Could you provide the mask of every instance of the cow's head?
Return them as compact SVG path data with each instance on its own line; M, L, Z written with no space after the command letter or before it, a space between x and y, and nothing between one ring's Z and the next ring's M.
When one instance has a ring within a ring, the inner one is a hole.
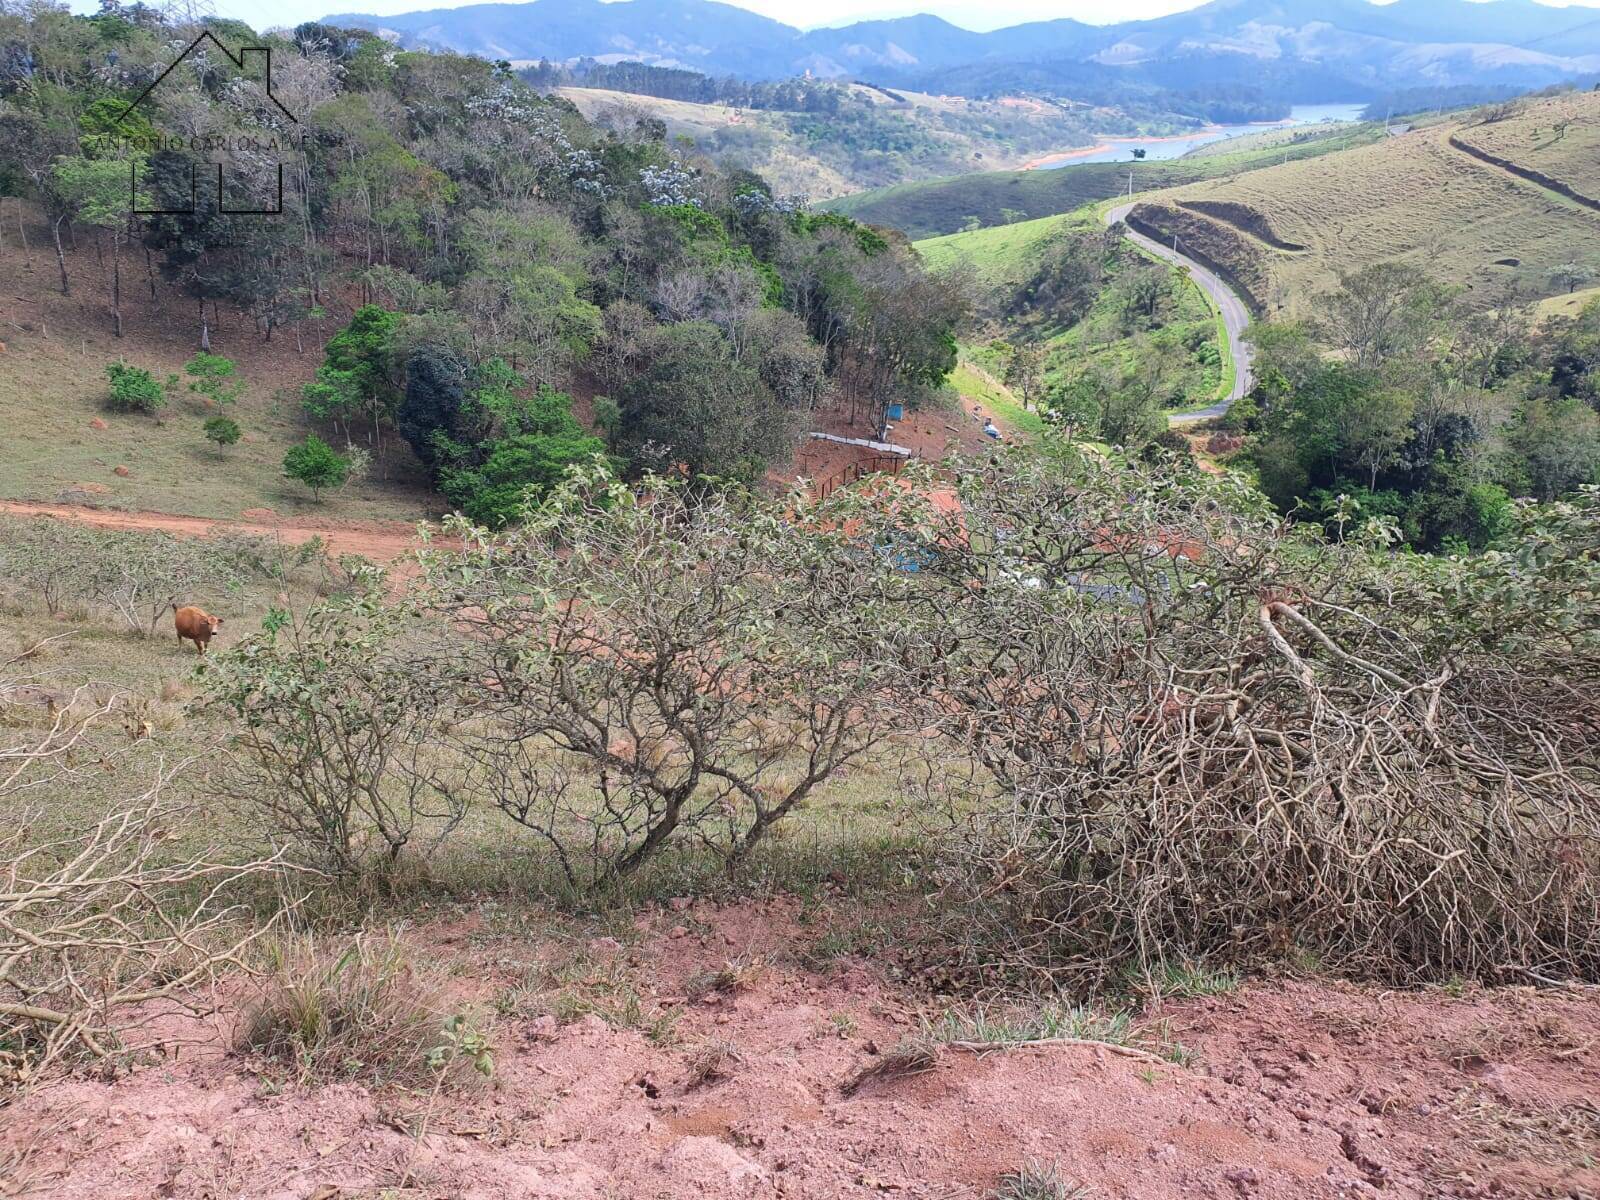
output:
M207 615L206 620L208 626L211 633L214 634L219 630L223 622L222 618L214 616Z

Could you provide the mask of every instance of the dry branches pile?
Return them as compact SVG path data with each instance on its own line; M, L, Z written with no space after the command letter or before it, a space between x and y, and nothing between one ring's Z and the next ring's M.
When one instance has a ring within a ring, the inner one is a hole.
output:
M42 722L17 727L0 746L0 808L10 829L0 842L0 1104L10 1090L34 1079L60 1059L84 1054L102 1059L142 1048L136 1031L176 1008L195 1010L199 988L224 968L240 965L240 954L272 924L243 927L225 893L245 877L278 871L275 860L233 863L169 852L166 843L185 815L163 797L176 769L156 764L142 793L115 805L87 831L69 838L37 840L24 801L34 792L69 785L80 753L101 770L109 760L92 745L93 726L116 706L115 698L90 701L97 689L82 686L67 703L50 707ZM12 663L0 664L0 709L38 686L9 672Z
M1600 713L1593 691L1567 687L1475 631L1442 648L1437 624L1423 640L1413 629L1431 616L1404 608L1410 592L1371 588L1374 578L1401 579L1408 565L1364 547L1302 543L1221 484L1083 464L1066 470L1013 462L993 464L962 477L961 535L945 534L940 570L949 585L930 628L921 711L985 767L992 782L948 845L945 882L966 920L975 962L1098 974L1123 956L1293 957L1299 954L1351 971L1403 978L1457 972L1486 976L1508 963L1587 978L1600 975Z

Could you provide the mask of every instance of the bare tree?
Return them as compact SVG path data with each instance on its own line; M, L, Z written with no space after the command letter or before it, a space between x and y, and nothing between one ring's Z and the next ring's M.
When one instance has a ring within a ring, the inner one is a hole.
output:
M781 505L735 494L690 497L676 483L649 479L640 498L597 473L560 489L518 529L493 538L464 528L471 549L430 558L430 604L466 634L452 657L464 710L450 740L470 765L474 788L541 839L569 878L582 883L631 872L671 843L696 839L735 859L887 735L889 725L871 645L885 620L865 597L880 579L841 549L842 516L818 515L835 533L798 529Z

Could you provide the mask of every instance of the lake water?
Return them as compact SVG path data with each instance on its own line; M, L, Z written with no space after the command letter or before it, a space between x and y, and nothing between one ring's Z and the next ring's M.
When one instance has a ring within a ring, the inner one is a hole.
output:
M1152 140L1106 138L1091 151L1060 161L1040 164L1041 169L1052 169L1090 163L1135 161L1131 152L1137 148L1146 150L1145 161L1175 159L1200 146L1268 129L1302 127L1326 122L1359 120L1365 105L1360 102L1293 106L1288 120L1280 122L1214 126L1190 135Z

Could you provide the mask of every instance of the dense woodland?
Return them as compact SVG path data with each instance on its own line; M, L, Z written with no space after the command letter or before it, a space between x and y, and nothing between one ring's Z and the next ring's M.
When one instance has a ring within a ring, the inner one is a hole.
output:
M1600 304L1537 324L1530 298L1510 290L1484 305L1408 266L1383 263L1346 276L1318 299L1316 321L1254 326L1255 386L1227 415L1222 443L1233 465L1249 468L1281 513L1338 531L1368 517L1389 520L1408 544L1429 551L1482 549L1507 531L1515 499L1555 500L1600 481ZM1072 230L1049 242L1029 277L986 298L987 315L1010 335L986 354L995 373L1005 372L1062 424L1102 441L1134 447L1158 443L1188 453L1183 439L1165 430L1167 413L1215 396L1217 357L1215 330L1206 309L1186 313L1180 302L1195 292L1174 273L1127 248L1116 231Z
M570 463L606 452L627 472L650 468L749 480L789 453L801 414L834 393L869 413L895 398L915 402L949 373L966 304L960 287L924 273L909 246L836 215L812 215L747 173L724 172L668 143L658 125L600 132L563 101L540 96L502 64L451 55L399 52L372 34L311 24L263 36L233 21L206 22L222 47L273 46L273 96L266 96L254 57L240 70L211 42L194 47L136 109L127 109L201 31L167 24L153 8L109 6L91 18L35 2L0 10L0 159L4 191L41 204L57 242L90 237L113 264L105 319L120 334L123 288L159 289L208 349L208 304L235 305L252 315L264 339L333 313L349 324L326 344L327 360L303 395L308 415L332 441L360 441L380 455L402 437L448 498L479 519L499 524L529 487L544 488ZM128 220L130 169L143 207L194 211ZM572 415L573 396L590 401L599 439ZM64 292L97 285L70 277L62 255L59 285ZM210 181L219 161L226 173L224 205ZM274 208L282 164L282 214L243 213Z
M1250 451L1263 489L1282 511L1336 528L1358 517L1390 518L1411 544L1431 550L1482 548L1509 529L1513 498L1558 499L1600 480L1600 304L1592 304L1574 318L1556 318L1535 329L1530 307L1510 293L1488 308L1468 308L1457 293L1411 268L1384 263L1343 278L1339 287L1322 297L1317 323L1257 327L1257 386L1228 416L1231 424L1254 435Z

